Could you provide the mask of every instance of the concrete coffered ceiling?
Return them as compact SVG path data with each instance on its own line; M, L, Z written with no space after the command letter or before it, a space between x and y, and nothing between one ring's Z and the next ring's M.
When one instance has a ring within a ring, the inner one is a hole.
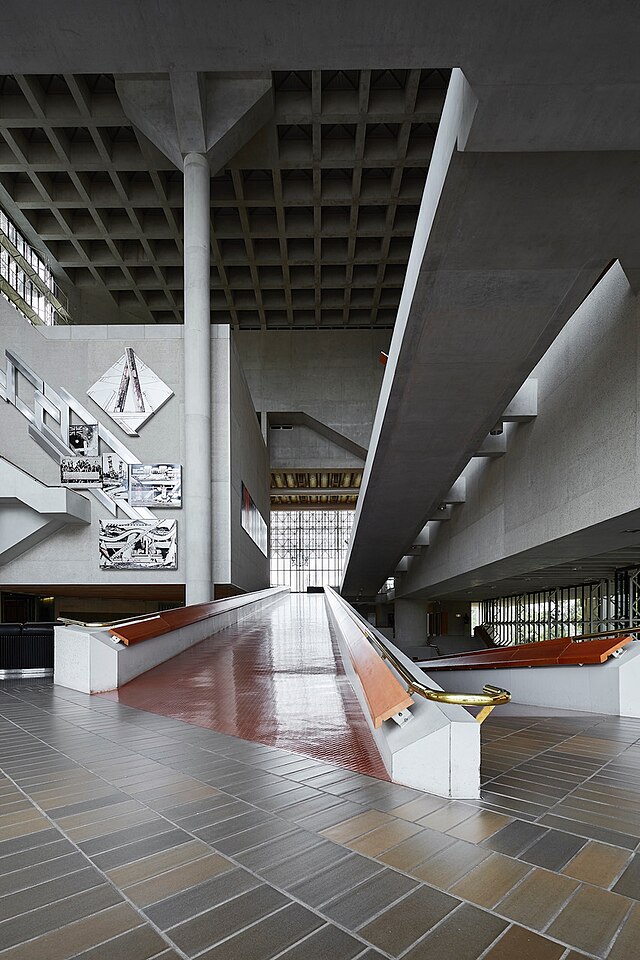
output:
M272 71L273 117L211 182L211 319L240 329L393 327L422 193L450 71L422 69L364 70ZM118 97L114 74L31 74L0 77L0 203L47 259L63 289L106 291L125 319L161 323L183 322L182 173L128 120ZM89 315L72 319L91 323Z

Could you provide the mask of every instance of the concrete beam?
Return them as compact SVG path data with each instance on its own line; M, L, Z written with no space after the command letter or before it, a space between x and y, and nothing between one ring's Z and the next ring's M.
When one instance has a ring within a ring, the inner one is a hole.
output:
M630 231L631 220L640 213L629 210L628 190L635 177L634 155L472 152L466 149L472 131L480 124L477 98L462 73L454 70L429 170L370 444L342 588L345 596L374 593L414 540L446 490L469 462L560 330L594 286L615 249L626 248L640 264L640 251Z
M537 416L538 408L538 380L529 377L525 382L502 414L501 419L504 422L528 422L532 420Z
M216 174L267 121L273 112L273 99L270 79L260 75L218 76L210 75L206 77L193 71L174 71L164 77L116 75L116 89L126 116L177 168L182 169L183 158L189 153L206 154L212 173Z

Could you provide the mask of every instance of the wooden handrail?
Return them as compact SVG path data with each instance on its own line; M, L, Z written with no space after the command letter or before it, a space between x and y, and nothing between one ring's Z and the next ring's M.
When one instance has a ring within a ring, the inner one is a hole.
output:
M377 649L380 656L388 661L407 684L408 692L417 694L431 701L453 705L472 706L479 706L483 708L475 719L479 722L483 722L495 706L508 703L511 699L511 695L508 691L489 684L484 685L483 694L470 694L436 690L426 685L399 659L381 634L371 628L367 621L331 587L325 587L325 591L339 602L369 642Z

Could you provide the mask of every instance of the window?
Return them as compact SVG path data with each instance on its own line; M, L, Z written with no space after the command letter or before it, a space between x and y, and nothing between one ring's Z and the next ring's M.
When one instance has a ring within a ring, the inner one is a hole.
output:
M41 323L51 325L70 322L66 298L59 289L49 268L38 254L28 243L5 213L0 208L0 294L10 301L33 324Z
M271 511L271 584L288 586L294 592L305 592L308 587L339 586L347 550L354 512L350 510L311 510L281 511Z

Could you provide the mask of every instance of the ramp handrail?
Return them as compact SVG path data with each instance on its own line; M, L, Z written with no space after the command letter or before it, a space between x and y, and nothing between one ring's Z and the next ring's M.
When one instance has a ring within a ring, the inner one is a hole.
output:
M488 684L484 685L482 694L461 693L432 689L415 676L412 672L396 655L390 648L383 636L377 631L346 601L332 587L324 587L326 591L339 602L360 630L376 649L382 658L388 660L407 685L408 692L417 694L428 700L452 705L469 706L479 706L483 708L475 719L481 724L496 706L508 703L511 699L510 691Z

